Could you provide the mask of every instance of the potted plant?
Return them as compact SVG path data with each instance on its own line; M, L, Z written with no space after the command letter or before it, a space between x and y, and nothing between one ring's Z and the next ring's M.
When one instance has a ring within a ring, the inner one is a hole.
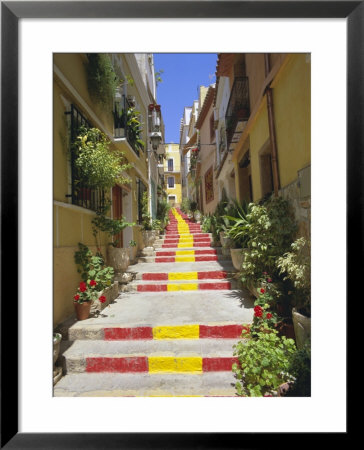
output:
M244 202L240 205L235 201L232 206L228 211L228 214L224 216L225 222L225 236L229 241L230 252L234 268L239 271L241 270L245 255L248 250L249 234L249 206L247 202Z
M291 251L287 252L282 256L277 259L277 267L284 276L284 280L290 280L293 284L292 296L294 307L292 310L292 316L297 346L301 350L306 342L310 338L311 332L311 288L310 277L311 267L310 260L311 262L310 242L303 237L295 240L291 245Z
M238 362L233 364L232 369L237 379L235 387L239 396L254 397L275 396L280 385L293 380L293 376L289 372L290 362L290 358L296 349L294 341L285 337L279 337L277 331L267 326L263 325L257 334L255 338L249 338L238 342L234 347L234 356L238 357ZM242 337L249 337L248 332L243 331Z
M117 297L118 293L118 285L117 281L114 281L114 268L105 265L104 260L100 255L93 255L87 246L79 242L79 250L75 252L74 257L78 272L81 274L81 278L86 285L91 279L96 282L97 290L100 297L104 296L107 300L104 302L95 301L91 306L91 312L101 309Z
M137 242L135 240L131 240L129 243L129 253L130 261L133 263L135 260L136 256L136 252Z
M59 333L53 333L53 383L54 385L58 382L62 375L62 368L56 366L56 362L58 358L60 350L60 344L62 339L62 335Z
M135 225L135 223L130 223L126 221L124 217L117 219L112 219L106 216L106 214L110 207L110 203L106 203L104 207L100 208L96 213L96 215L92 220L92 228L97 247L100 248L100 244L98 240L99 232L104 232L112 238L112 242L109 242L107 252L108 262L115 272L124 272L128 267L130 260L129 249L119 247L119 241L117 237L124 229Z
M98 299L102 303L106 302L106 297L100 294L98 290L97 283L95 280L92 279L87 282L81 281L74 297L74 304L77 320L81 321L89 318L91 306L94 301Z

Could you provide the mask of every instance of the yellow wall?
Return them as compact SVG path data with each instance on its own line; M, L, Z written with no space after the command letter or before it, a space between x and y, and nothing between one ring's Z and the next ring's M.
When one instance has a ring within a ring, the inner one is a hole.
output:
M311 66L309 62L306 62L306 54L293 55L282 73L272 85L277 141L279 170L281 187L284 187L296 179L298 170L310 164L311 130L310 74Z
M297 179L297 171L310 164L310 137L311 129L310 122L311 118L310 113L311 104L310 99L310 63L305 54L295 54L289 56L275 77L271 86L273 90L273 102L277 142L280 183L280 187L283 188ZM263 96L257 106L254 115L250 119L237 147L235 160L236 168L245 151L245 142L250 138L250 151L253 197L253 202L262 199L261 174L259 153L269 138L269 129L266 96ZM239 193L239 178L236 179L237 192ZM241 192L238 197L241 201ZM259 91L256 87L254 92Z

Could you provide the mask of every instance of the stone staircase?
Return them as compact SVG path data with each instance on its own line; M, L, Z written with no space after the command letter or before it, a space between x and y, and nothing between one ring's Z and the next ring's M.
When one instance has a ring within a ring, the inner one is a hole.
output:
M243 327L249 325L253 318L253 301L249 293L241 289L230 259L211 246L211 235L201 232L199 224L191 223L177 208L170 212L170 222L165 235L155 241L152 249L145 249L136 264L127 268L133 278L113 304L104 309L100 316L73 323L68 329L67 340L64 340L62 352L65 375L54 387L54 396L235 396L235 380L231 368L234 361L233 346L240 338Z

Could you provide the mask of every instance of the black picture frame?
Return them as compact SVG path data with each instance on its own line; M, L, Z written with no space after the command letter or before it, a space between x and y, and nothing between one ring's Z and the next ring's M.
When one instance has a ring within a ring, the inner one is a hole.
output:
M348 288L361 278L363 263L354 256L354 249L362 250L363 208L363 156L364 133L364 1L191 1L186 8L186 1L124 1L108 2L96 1L88 2L6 1L1 4L1 281L1 448L16 449L86 449L187 448L192 449L261 448L270 447L283 440L285 448L297 437L291 435L246 433L172 433L105 433L18 433L18 325L15 320L18 313L17 295L18 277L18 215L18 102L18 20L23 18L215 18L347 18L347 73L348 77L347 94L347 282ZM337 443L349 437L349 413L347 433L337 433L334 438ZM300 438L300 443L311 442L312 436L303 434ZM12 322L8 319L10 297ZM343 299L343 308L348 300ZM315 445L319 436L315 434ZM325 444L328 438L324 435Z

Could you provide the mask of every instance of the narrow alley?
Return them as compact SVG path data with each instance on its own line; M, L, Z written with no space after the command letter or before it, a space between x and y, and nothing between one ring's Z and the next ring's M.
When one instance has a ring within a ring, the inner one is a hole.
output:
M128 272L133 274L133 280L112 304L105 308L99 316L74 323L68 330L68 341L63 341L64 368L67 374L54 387L54 396L235 396L235 380L231 369L233 361L233 345L239 340L244 324L250 324L253 319L253 302L248 291L237 289L238 285L230 258L222 256L221 249L211 247L211 234L201 232L200 224L191 222L179 209L173 208L170 212L170 221L165 234L155 241L154 248L145 249L137 264L129 266Z

